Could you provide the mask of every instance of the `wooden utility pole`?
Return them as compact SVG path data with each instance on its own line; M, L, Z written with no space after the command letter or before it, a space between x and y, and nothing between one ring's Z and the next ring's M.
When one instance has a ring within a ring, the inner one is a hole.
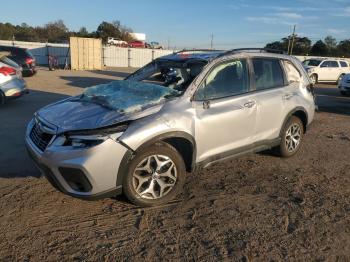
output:
M292 55L293 51L294 42L295 38L295 35L296 25L294 25L292 37L291 47L290 50L290 55Z

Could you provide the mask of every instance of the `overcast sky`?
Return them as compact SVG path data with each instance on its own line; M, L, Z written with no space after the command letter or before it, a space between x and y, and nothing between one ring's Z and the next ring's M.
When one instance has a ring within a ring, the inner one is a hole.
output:
M1 12L0 22L8 22L16 24L26 23L35 26L59 19L63 19L66 25L72 30L76 30L85 25L89 31L95 30L101 21L108 21L119 20L124 24L130 27L136 32L146 33L148 41L158 41L166 45L169 40L171 47L191 47L202 48L209 47L211 34L214 34L214 48L255 47L263 46L267 42L279 39L291 33L293 24L297 24L297 34L304 36L308 36L313 42L330 34L339 40L350 38L350 0L304 0L282 1L266 0L262 1L254 0L181 0L172 1L164 0L134 0L130 1L104 0L97 1L89 0L62 0L58 1L42 0L31 1L17 0L15 1L5 1L1 3L1 9L10 11Z

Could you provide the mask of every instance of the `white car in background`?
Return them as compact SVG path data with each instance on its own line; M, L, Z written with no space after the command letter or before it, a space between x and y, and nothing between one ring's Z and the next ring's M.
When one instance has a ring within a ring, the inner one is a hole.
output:
M24 94L28 93L25 82L22 77L22 68L17 64L13 61L8 58L9 52L0 52L0 106L9 100L17 98Z
M343 76L346 74L350 73L350 69L349 62L345 60L337 59L308 59L302 62L310 78L313 83L322 82L331 82L340 83Z
M117 46L126 47L128 46L128 43L127 42L120 39L117 39L112 37L108 37L107 42L108 45L113 45Z
M349 96L350 94L350 74L347 74L343 76L341 80L338 84L338 88L340 89L340 93L345 96Z

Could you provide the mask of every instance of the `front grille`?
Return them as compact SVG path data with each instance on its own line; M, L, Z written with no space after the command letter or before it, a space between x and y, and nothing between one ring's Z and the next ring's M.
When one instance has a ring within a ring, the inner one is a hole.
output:
M30 133L30 137L33 143L42 151L44 151L48 145L51 140L53 136L54 135L43 132L40 127L37 123L35 123Z

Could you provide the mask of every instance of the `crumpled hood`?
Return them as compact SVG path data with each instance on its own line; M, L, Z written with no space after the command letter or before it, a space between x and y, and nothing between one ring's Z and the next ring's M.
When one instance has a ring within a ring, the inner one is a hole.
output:
M158 112L161 108L165 101L164 95L173 90L163 89L162 86L146 84L138 82L128 83L130 81L115 81L111 84L95 86L91 89L85 91L84 94L93 95L92 91L97 91L99 97L102 97L115 108L109 107L104 104L100 104L92 101L82 99L83 96L72 97L47 106L39 110L37 113L39 117L56 126L59 133L68 131L93 129L105 127L125 121L132 120L139 118ZM143 90L140 92L135 92L135 85L139 88L149 88L149 94ZM115 92L110 92L115 86L124 88L121 93L119 89ZM127 87L133 84L132 88ZM102 89L98 88L100 86L104 87ZM107 90L106 97L105 94L105 90Z

